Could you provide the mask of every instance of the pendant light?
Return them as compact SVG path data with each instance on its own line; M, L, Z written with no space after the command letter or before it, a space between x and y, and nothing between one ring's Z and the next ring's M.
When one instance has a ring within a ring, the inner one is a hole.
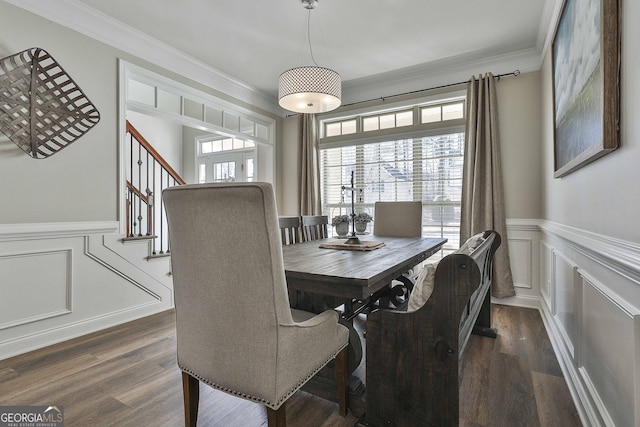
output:
M313 56L309 30L310 13L317 5L317 0L301 0L304 7L308 9L307 30L308 42L312 60L314 64L313 66L303 66L290 69L282 73L279 78L278 97L279 105L286 110L299 113L319 113L331 111L339 107L341 103L341 78L338 73L330 69L318 66Z

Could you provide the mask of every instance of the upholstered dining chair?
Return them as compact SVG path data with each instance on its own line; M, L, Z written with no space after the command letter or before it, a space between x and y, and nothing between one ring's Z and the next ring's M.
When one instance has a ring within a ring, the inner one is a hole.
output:
M395 202L376 202L374 206L374 226L373 234L377 236L402 237L421 237L422 233L422 201L397 201ZM385 305L389 301L396 305L402 304L406 299L412 290L414 281L417 276L417 272L413 270L409 270L392 282L389 287L380 291L374 297L385 301Z
M406 237L420 237L422 234L422 202L418 201L400 201L396 202L376 202L374 206L374 235L383 236Z
M305 215L301 217L302 224L303 236L304 241L308 241L322 239L328 237L328 216L324 215Z
M269 427L284 426L286 422L285 401L332 359L336 359L338 393L341 415L347 414L347 357L348 329L338 323L338 314L331 309L317 315L289 308L278 219L273 189L270 183L217 183L176 186L163 191L170 236L172 272L174 285L178 366L182 371L186 426L195 426L197 421L200 382L232 395L266 405Z

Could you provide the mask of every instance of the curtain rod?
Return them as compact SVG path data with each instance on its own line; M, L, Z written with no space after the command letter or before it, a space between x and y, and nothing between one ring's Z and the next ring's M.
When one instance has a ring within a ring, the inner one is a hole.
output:
M387 96L361 101L351 103L342 105L343 106L350 106L373 101L380 100L384 101L389 98L391 98L413 94L438 89L450 87L463 84L468 83L469 80L461 82L447 84L429 88L416 90L393 95ZM520 74L520 70L516 70L509 73L505 73L494 76L498 81L501 77L512 76L517 76Z
M450 87L463 84L468 83L468 79L467 81L460 82L447 84L429 88L416 90L403 93L375 98L367 100L359 101L347 104L343 104L341 107L356 105L363 103L372 102L372 101L381 100L384 102L386 99L391 98L407 95L424 92L432 90ZM498 80L502 77L513 76L517 76L521 74L520 70L516 70L509 73L505 73L494 76ZM288 118L299 114L293 114L285 116Z

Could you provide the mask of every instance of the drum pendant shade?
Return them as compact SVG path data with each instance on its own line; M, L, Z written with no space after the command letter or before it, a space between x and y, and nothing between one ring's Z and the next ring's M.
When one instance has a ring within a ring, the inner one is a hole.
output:
M290 69L280 75L278 97L280 106L290 111L301 113L321 113L331 111L339 107L341 103L341 76L336 72L327 68L316 66L303 66Z

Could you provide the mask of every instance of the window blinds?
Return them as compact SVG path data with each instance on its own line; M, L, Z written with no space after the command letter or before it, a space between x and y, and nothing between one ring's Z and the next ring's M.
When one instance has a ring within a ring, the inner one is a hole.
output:
M375 217L373 208L375 201L423 201L423 236L444 237L450 239L444 251L456 249L459 245L460 208L464 147L464 132L457 132L439 135L353 145L321 149L321 172L323 212L331 217L336 215L351 213L351 194L342 190L342 186L349 186L352 170L355 177L355 187L362 189L356 195L357 211L367 211Z

